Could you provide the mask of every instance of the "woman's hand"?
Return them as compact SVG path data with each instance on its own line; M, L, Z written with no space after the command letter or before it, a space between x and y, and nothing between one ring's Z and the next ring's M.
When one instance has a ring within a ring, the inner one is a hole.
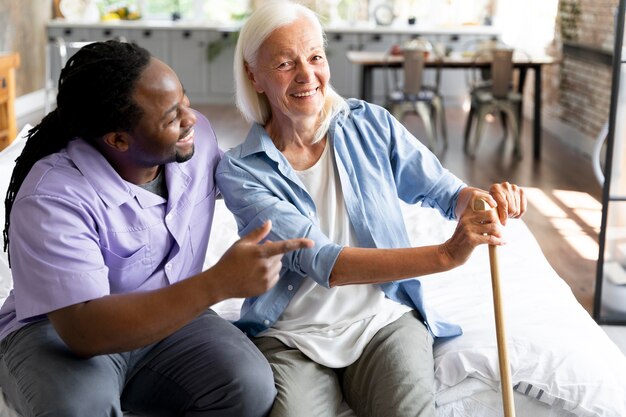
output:
M459 217L457 226L454 233L451 238L441 245L441 249L447 257L452 268L461 265L466 262L476 246L481 244L502 245L506 243L502 240L502 226L498 217L496 210L492 210L496 207L496 201L488 192L475 188L468 187L461 191L463 194L459 196L459 203L464 207ZM474 202L478 199L482 199L493 209L490 210L474 210Z
M493 184L487 192L478 188L468 187L461 190L457 203L457 209L458 225L452 237L441 246L453 266L461 265L469 258L475 247L481 244L500 245L506 244L502 239L502 227L506 222L507 218L520 218L527 209L527 202L522 188L514 184L504 182L499 184ZM493 210L479 211L474 210L474 203L475 199L483 199Z
M505 225L507 218L519 218L524 214L527 208L527 200L523 189L515 184L511 184L507 182L499 183L495 183L490 187L489 192L497 204L498 217L502 225Z

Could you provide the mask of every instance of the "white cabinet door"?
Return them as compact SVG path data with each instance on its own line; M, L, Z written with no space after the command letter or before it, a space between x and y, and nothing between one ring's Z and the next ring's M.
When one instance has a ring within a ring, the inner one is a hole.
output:
M206 102L208 94L209 72L209 68L207 56L207 48L209 41L210 32L206 30L172 30L170 33L170 56L168 63L176 73L181 81L186 91L189 98L192 102Z
M89 29L85 28L57 27L50 27L47 29L48 37L48 42L46 54L45 83L45 97L44 110L46 113L56 106L56 92L61 70L69 58L86 42L91 40Z
M127 40L127 30L118 28L90 28L89 31L89 41L104 41L113 39L116 40Z
M327 39L328 43L326 52L331 74L330 83L337 92L345 98L350 98L357 97L358 93L358 82L359 75L356 66L348 61L346 55L347 51L359 49L359 38L357 34L333 32L334 33L327 33Z
M128 29L127 34L127 40L145 48L155 57L169 64L169 39L167 30L159 30L148 28L134 28L132 29Z
M209 102L227 103L231 104L235 102L234 97L234 82L233 67L234 53L238 35L238 32L224 32L212 31L210 34L210 41L206 56L210 68L209 77Z

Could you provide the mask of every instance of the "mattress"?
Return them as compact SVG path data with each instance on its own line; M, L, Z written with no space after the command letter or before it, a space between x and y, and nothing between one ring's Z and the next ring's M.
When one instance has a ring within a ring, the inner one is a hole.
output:
M626 416L626 358L576 300L568 286L550 266L533 236L522 220L510 220L505 229L507 245L498 248L501 281L512 380L515 388L514 400L518 417L609 417ZM498 417L502 415L496 339L492 304L488 252L486 247L478 247L465 265L450 271L421 278L425 302L447 319L462 325L463 336L435 342L435 394L438 417ZM444 219L432 209L405 205L403 210L408 231L413 245L437 244L445 241L452 233L457 223ZM220 199L217 203L213 228L205 261L205 268L212 266L232 243L238 239L234 218ZM12 145L0 153L0 194L5 194L14 161L21 151L27 126ZM242 300L230 299L213 306L218 313L229 320L237 319ZM8 293L12 284L5 253L0 255L0 302ZM15 417L19 415L0 396L0 417ZM352 411L345 405L341 417L353 416ZM4 211L0 211L0 222L4 224Z

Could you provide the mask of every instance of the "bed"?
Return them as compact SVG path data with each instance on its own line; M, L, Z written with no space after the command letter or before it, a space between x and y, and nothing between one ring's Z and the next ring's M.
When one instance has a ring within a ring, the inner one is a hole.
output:
M517 417L626 417L626 358L576 300L567 284L556 274L545 258L537 242L522 220L512 220L506 227L507 246L498 249L507 335ZM450 320L463 325L463 336L435 343L435 394L438 417L502 417L501 394L499 390L499 374L487 247L479 247L465 265L448 272L421 278L426 302ZM444 219L431 209L412 206L404 206L405 219L413 244L420 245L442 242L453 233L455 223ZM217 205L214 224L205 263L205 267L210 267L237 238L235 221L220 199ZM14 161L21 151L27 126L10 146L0 153L0 193L4 197ZM230 299L213 306L218 313L229 320L237 319L242 300ZM5 252L0 255L0 301L4 300L12 286ZM0 417L20 417L15 412L0 394ZM346 405L341 417L354 416ZM1 211L0 220L4 226L4 210Z

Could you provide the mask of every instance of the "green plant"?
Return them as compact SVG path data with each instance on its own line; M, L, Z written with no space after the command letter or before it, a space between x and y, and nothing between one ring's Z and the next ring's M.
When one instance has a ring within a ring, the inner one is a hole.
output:
M208 43L207 48L207 58L208 62L213 62L226 47L233 46L237 43L239 32L235 32L229 33L223 32L219 38L213 41Z

